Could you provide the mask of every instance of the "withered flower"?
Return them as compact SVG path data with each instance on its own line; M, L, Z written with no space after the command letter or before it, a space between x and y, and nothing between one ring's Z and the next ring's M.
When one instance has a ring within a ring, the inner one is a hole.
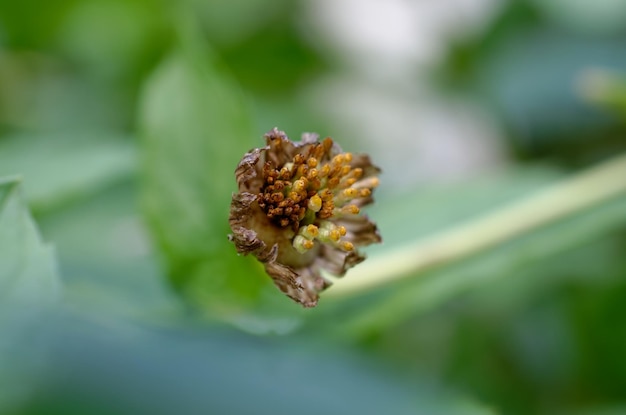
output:
M246 153L235 170L239 193L233 194L229 219L232 233L229 237L240 254L253 254L264 264L266 271L281 291L305 307L315 307L319 293L331 284L320 275L321 268L336 276L344 275L347 269L365 260L356 247L382 241L375 224L359 211L361 207L372 202L372 191L378 184L379 169L372 165L367 155L355 155L345 152L329 137L319 142L317 134L305 133L300 142L291 142L285 133L274 128L264 136L267 146Z

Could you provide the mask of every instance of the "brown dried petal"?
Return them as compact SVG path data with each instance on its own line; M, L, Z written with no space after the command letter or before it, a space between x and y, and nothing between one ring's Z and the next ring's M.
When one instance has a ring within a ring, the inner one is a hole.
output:
M301 135L301 143L304 144L313 144L317 142L319 138L319 134L310 132L306 132Z
M366 154L355 154L352 159L351 166L354 168L362 168L364 173L363 177L369 177L378 175L381 171L379 168L372 164L370 157Z
M238 253L244 254L248 254L256 252L265 248L265 243L257 237L257 233L255 231L247 229L243 227L232 227L233 233L229 237L230 241L234 242Z
M318 265L333 275L338 276L343 276L347 271L350 268L365 260L365 256L362 255L355 251L346 252L330 246L323 246L319 256L316 260Z
M266 271L280 290L288 296L305 307L315 307L319 298L318 293L321 289L317 289L320 285L319 280L324 280L317 274L317 279L312 271L308 269L302 269L297 272L292 268L275 262L267 262L265 266Z
M229 220L232 230L237 227L246 227L251 219L255 214L255 207L258 208L256 195L246 192L239 193L234 193L232 197Z
M336 221L337 225L344 226L348 232L344 238L346 240L351 242L356 246L366 246L375 243L380 243L382 239L375 224L369 220L367 216L363 215L350 215Z
M265 148L265 155L266 161L270 161L276 165L281 166L292 160L294 155L298 153L298 145L289 140L285 133L275 128L264 135L267 145Z
M259 173L258 163L261 156L261 149L254 149L244 155L244 156L238 165L235 171L235 175L239 189L239 191L251 191L255 192L259 190L263 184L263 180Z

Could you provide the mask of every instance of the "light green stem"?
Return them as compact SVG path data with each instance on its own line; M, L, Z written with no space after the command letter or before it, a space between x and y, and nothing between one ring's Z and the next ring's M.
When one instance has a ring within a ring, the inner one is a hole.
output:
M359 293L399 279L416 276L437 266L453 262L498 245L544 225L557 221L565 217L626 193L626 155L622 155L597 166L591 168L533 195L463 224L421 240L387 254L372 258L359 267L351 270L347 276L339 280L324 294L328 297L343 296Z

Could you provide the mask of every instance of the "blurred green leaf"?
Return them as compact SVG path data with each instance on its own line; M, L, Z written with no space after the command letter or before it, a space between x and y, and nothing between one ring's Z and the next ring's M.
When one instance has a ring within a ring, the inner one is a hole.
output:
M37 0L29 0L19 3L3 2L2 7L2 13L0 13L0 24L3 28L2 33L2 41L16 48L28 48L49 46L54 41L57 31L61 25L67 11L74 2L70 0L61 0L53 4L48 2Z
M556 140L570 142L583 139L589 140L598 139L597 135L581 137L581 133L590 133L615 123L598 110L582 102L576 95L574 87L580 75L586 70L596 67L607 67L616 70L626 70L626 59L622 53L623 39L592 39L575 36L566 36L558 32L542 28L529 28L519 33L501 39L498 45L480 61L480 66L475 72L475 81L485 92L494 106L512 129L516 139L526 141L519 144L531 148L555 144ZM538 62L537 56L543 57Z
M70 133L66 134L32 135L13 135L0 140L0 174L18 173L26 178L25 193L30 205L38 212L57 207L71 200L92 195L102 189L134 172L136 160L135 151L131 143L124 138L102 134L89 134Z
M296 35L298 28L291 24L285 23L289 20L281 17L261 28L248 38L235 44L220 49L222 55L240 83L250 90L266 96L280 97L289 101L293 99L293 91L308 80L313 79L324 71L328 66L317 52L302 39ZM271 56L273 60L270 70L259 70L259 62L263 62L267 56Z
M603 1L598 4L581 1L557 0L529 0L518 2L509 2L501 8L500 14L481 36L464 38L452 47L447 61L438 72L444 83L455 94L464 91L490 109L507 129L506 139L518 157L566 161L577 166L585 165L624 148L624 127L620 120L583 101L576 93L576 86L582 75L595 68L604 68L614 71L626 71L626 61L622 52L625 37L622 30L613 23L623 26L619 16L626 10L622 0ZM597 27L594 35L583 27L589 25ZM566 23L569 27L564 31L561 23ZM590 8L594 11L589 13L585 11Z
M72 308L77 308L84 312L109 315L113 314L144 321L163 322L178 318L183 314L181 304L173 294L159 267L156 253L151 248L145 225L136 210L137 187L134 180L124 180L97 193L90 197L38 216L40 227L46 238L54 241L64 279L64 303Z
M559 415L566 415L564 414L573 415L622 415L626 413L626 407L618 404L619 405L613 406L595 405L590 408L576 409L572 410L572 409L566 411L558 412Z
M156 415L177 413L194 414L276 414L353 414L370 415L390 414L459 415L494 415L492 410L437 385L420 375L410 374L400 368L393 370L386 368L359 352L309 339L277 337L260 338L214 327L191 331L184 328L161 330L116 320L97 321L74 317L50 322L53 328L48 339L54 354L50 355L51 368L31 401L20 409L22 414L127 414L148 413Z
M53 249L42 242L36 226L21 197L21 187L19 179L5 178L0 180L0 304L7 307L14 303L21 303L48 304L56 301L60 294L60 283L56 271L56 262Z
M30 386L26 381L34 376L34 359L23 362L16 353L25 346L32 348L32 333L38 329L40 319L44 312L59 300L61 292L61 283L57 274L57 265L53 249L42 241L36 226L29 213L22 198L20 180L15 178L1 178L0 183L0 409L2 413L24 397Z
M186 24L180 46L157 69L147 84L141 102L141 126L143 138L143 206L150 227L160 248L166 257L170 276L174 284L197 304L204 305L211 315L234 320L250 329L263 331L267 322L257 310L253 313L246 312L252 307L278 305L292 310L285 319L279 317L279 326L291 327L298 309L279 293L254 259L237 257L234 247L226 238L230 231L228 221L231 193L235 188L234 169L245 152L262 141L256 141L247 107L238 90L220 66L217 60Z
M240 42L242 38L251 38L262 27L274 24L280 18L284 19L283 12L291 3L287 0L214 0L210 2L199 0L188 0L189 3L201 21L203 30L215 45L231 45Z
M626 1L622 0L597 0L593 2L589 2L585 0L532 0L531 2L534 6L551 20L563 26L576 30L587 32L593 34L602 34L607 35L618 34L625 28L626 8Z
M113 85L126 93L135 89L137 85L129 85L128 81L134 81L144 70L143 66L148 62L155 63L156 56L160 55L169 42L168 7L159 5L151 0L91 0L76 2L68 13L58 36L62 51L96 79L107 80L116 80Z
M584 98L593 103L619 112L622 116L622 118L626 117L626 78L623 74L597 68L586 71L582 74L579 80L579 91Z

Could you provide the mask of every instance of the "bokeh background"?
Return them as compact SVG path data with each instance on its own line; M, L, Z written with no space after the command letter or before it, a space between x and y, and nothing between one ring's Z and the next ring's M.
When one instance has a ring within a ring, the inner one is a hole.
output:
M626 0L538 0L184 0L25 0L0 4L0 413L13 414L266 414L626 414L626 195L622 194L493 248L355 296L321 298L318 308L305 311L279 293L254 259L237 257L226 237L234 166L248 149L262 144L261 134L276 126L295 139L305 130L331 136L349 151L369 153L383 171L376 204L368 212L379 225L385 244L367 250L371 257L382 258L407 244L492 212L626 151Z

